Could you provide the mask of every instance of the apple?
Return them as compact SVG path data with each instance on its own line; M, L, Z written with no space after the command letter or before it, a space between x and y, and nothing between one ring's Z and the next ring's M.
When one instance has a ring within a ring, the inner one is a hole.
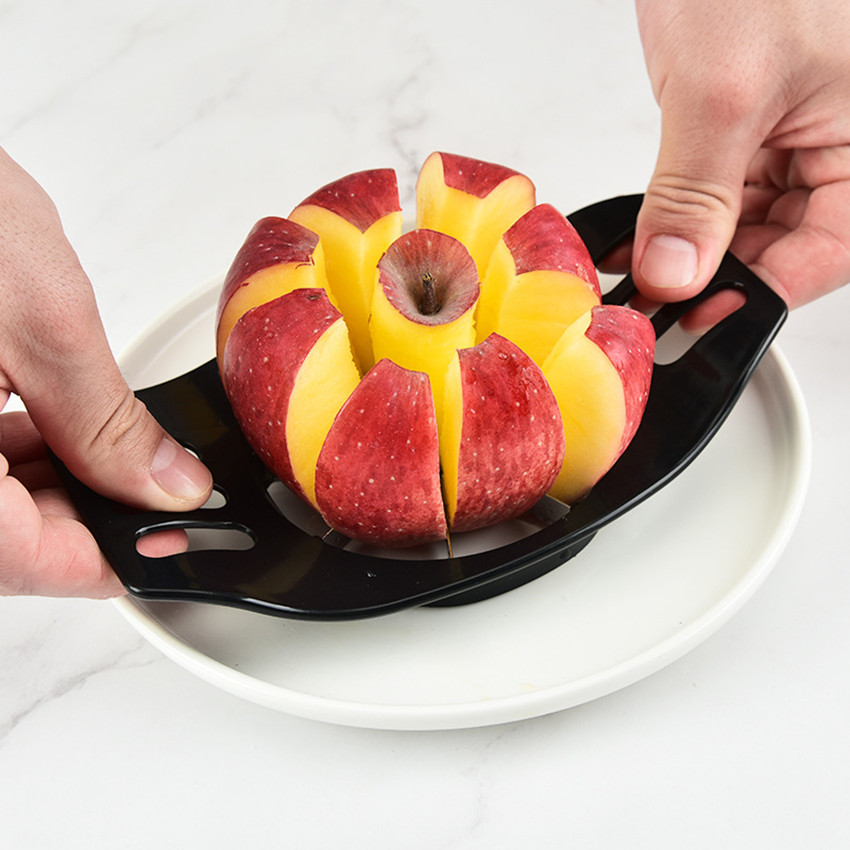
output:
M392 242L402 234L402 216L395 172L391 169L375 169L355 173L326 185L297 205L288 218L318 234L325 248L328 283L332 294L346 318L356 358L362 371L367 372L374 362L368 327L376 264Z
M611 466L632 439L645 407L651 378L655 337L649 319L630 308L603 306L594 265L574 228L553 205L536 203L534 185L521 173L492 163L440 152L429 155L417 178L417 227L403 234L396 176L389 168L361 171L328 184L297 205L288 219L269 217L257 223L234 260L221 292L217 320L217 350L223 385L247 439L273 472L321 514L327 524L347 537L379 546L415 545L520 516L547 493L569 504L582 497Z
M566 448L562 467L549 494L569 505L584 496L611 467L633 438L646 406L653 368L655 336L651 321L642 313L624 306L604 305L592 308L564 331L543 364L542 371L557 400L563 424Z
M315 233L295 223L279 217L266 217L256 223L238 252L225 278L218 302L216 321L217 332L216 349L220 363L226 340L239 318L250 309L295 289L308 288L327 288L324 253L319 238Z
M369 329L376 359L387 358L408 369L425 372L429 376L439 417L442 407L444 376L456 349L472 346L475 341L474 314L479 292L479 281L476 267L466 248L457 240L445 234L427 229L416 229L394 241L377 265L377 283L374 294Z
M541 365L566 328L582 314L601 303L601 294L595 267L587 249L573 225L551 204L539 204L526 213L504 233L493 252L482 286L476 317L477 340L481 341L494 332L507 337Z
M446 505L450 528L457 532L475 529L519 516L540 500L553 484L563 461L564 451L564 432L557 402L539 367L521 349L503 337L493 334L477 346L456 352L446 378L443 416L440 431L440 450Z
M347 328L340 312L333 306L324 290L308 288L293 291L249 310L236 322L225 344L221 367L222 382L236 417L248 442L270 469L286 484L303 498L315 506L315 469L319 452L336 414L360 382L360 375L352 357Z
M361 381L337 414L318 456L316 471L316 503L325 521L334 529L352 538L385 546L413 545L446 538L446 520L441 492L437 423L429 379L424 373L407 370L386 359L381 359Z
M481 278L486 273L487 265L495 247L504 232L522 215L535 205L535 186L525 175L504 166L459 155L435 152L428 157L421 168L416 185L417 227L436 230L455 237L466 246L476 264Z

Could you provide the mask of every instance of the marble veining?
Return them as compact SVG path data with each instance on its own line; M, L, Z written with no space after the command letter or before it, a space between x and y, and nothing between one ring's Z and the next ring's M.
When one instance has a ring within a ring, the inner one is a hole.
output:
M22 600L23 606L29 607L34 616L7 619L6 626L12 639L0 646L0 691L3 711L0 715L0 749L12 737L19 726L35 716L42 707L57 703L68 693L85 687L93 677L118 670L147 665L160 658L138 634L120 628L120 622L113 612L102 611L94 618L89 613L98 604L84 601L66 603L80 610L76 613L36 609L33 600Z
M19 725L26 721L47 703L53 705L68 693L85 687L93 677L116 670L142 666L160 660L139 637L136 646L131 649L112 653L107 657L82 669L76 670L66 678L53 678L38 681L38 691L28 694L19 693L18 697L29 697L19 700L20 706L8 712L8 703L0 728L0 749ZM34 662L32 646L17 647L13 657L14 663L28 665Z

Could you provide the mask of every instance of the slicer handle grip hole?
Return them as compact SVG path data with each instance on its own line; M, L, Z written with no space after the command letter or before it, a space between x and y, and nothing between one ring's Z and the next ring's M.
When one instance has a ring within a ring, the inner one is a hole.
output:
M684 312L673 304L661 308L653 317L657 338L654 362L656 366L664 365L676 362L688 352L711 329L722 325L725 319L744 307L747 302L746 288L734 282L728 282L714 287L702 300L697 299L697 305ZM702 326L704 321L700 320L695 324L689 322L689 317L705 308L712 312L703 314L703 319L709 316L713 317L713 324L709 326Z
M226 506L228 502L227 496L223 490L217 486L215 486L209 498L201 507L201 509L210 510L214 510L222 508Z
M136 551L141 555L148 558L162 558L194 552L205 551L248 551L256 545L256 538L249 528L232 525L193 523L184 527L178 522L146 528L138 534L136 540Z

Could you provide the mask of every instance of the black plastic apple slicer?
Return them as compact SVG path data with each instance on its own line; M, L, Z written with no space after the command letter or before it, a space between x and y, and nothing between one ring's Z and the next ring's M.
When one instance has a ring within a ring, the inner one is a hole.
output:
M723 289L735 289L745 296L745 304L701 337L674 362L656 365L645 415L629 448L586 498L567 511L544 500L533 515L532 532L497 548L465 554L419 557L375 553L319 526L317 531L284 515L272 495L276 480L244 440L222 388L214 359L186 374L138 393L165 429L202 459L213 473L219 504L186 513L142 512L108 500L81 484L54 458L66 488L109 562L132 595L149 600L176 600L215 603L283 617L319 620L346 620L381 615L420 605L455 605L479 601L517 587L567 562L605 527L670 482L702 451L727 417L788 314L783 300L729 253L708 288L693 300L664 306L652 318L659 339L693 306ZM589 206L569 216L597 264L632 235L642 195L617 197ZM145 557L137 551L137 541L146 534L173 528L241 532L252 545L244 551L201 549L161 558ZM604 299L606 303L626 303L636 290L627 276Z

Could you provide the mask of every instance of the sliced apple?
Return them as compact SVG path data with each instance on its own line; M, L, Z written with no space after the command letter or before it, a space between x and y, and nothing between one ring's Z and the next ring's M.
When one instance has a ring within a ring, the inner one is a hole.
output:
M566 329L543 364L543 372L557 399L563 423L566 448L562 467L549 494L569 504L584 496L611 467L631 441L642 417L648 397L653 366L655 335L651 322L644 314L623 306L595 306Z
M427 375L405 369L384 358L366 375L340 410L319 453L316 472L316 502L325 520L332 528L355 539L383 546L413 545L446 538L446 522L441 493L437 426L431 390Z
M364 374L373 365L374 360L367 327L375 281L375 266L390 244L401 234L402 218L395 172L391 169L375 169L355 173L326 185L300 203L291 213L290 218L319 235L325 250L329 287L348 323L356 358Z
M650 320L629 308L602 306L595 268L580 238L565 217L549 204L536 205L534 184L517 170L439 151L425 161L416 183L417 229L403 235L396 174L391 168L358 172L328 184L296 206L289 219L264 218L254 226L229 271L218 303L216 347L223 383L238 421L261 459L333 527L354 539L383 546L414 545L518 517L548 492L567 503L581 498L614 463L635 434L647 401L655 342Z
M474 313L479 290L477 270L469 254L460 242L445 234L425 229L418 229L403 235L392 244L378 264L377 279L369 328L376 359L387 358L409 370L426 372L430 379L439 418L441 412L444 376L456 349L472 346L475 340Z
M510 339L541 365L566 328L580 316L601 303L601 295L595 266L583 241L568 219L550 204L539 204L523 215L500 239L493 253L482 284L476 319L478 342L495 332Z
M561 467L564 453L564 432L556 400L539 367L515 345L503 337L494 334L478 345L457 352L448 370L440 434L440 451L443 473L443 487L450 529L456 531L475 529L518 516L532 507L551 487Z
M338 411L360 381L360 375L352 357L347 328L341 315L331 303L325 291L318 289L298 289L248 311L236 323L224 347L222 381L235 415L248 441L267 466L286 484L315 507L315 466L322 444Z
M427 158L419 173L416 189L418 227L437 230L455 237L467 247L477 266L480 277L484 276L492 252L504 232L535 204L535 187L527 177L512 169L492 163L447 153L435 152Z
M216 319L216 351L220 364L227 338L240 317L249 310L295 289L306 288L327 288L324 253L320 240L316 234L296 223L280 217L266 217L256 223L238 252L225 278L218 303Z

